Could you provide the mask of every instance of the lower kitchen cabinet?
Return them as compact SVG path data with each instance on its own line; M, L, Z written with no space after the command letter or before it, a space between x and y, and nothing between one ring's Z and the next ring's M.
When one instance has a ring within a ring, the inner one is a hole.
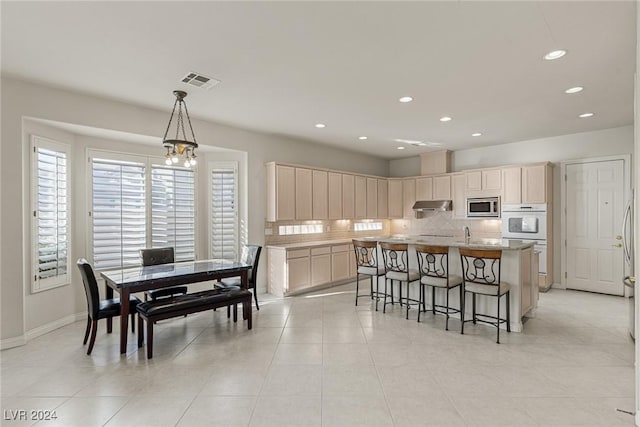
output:
M341 241L335 244L320 243L314 246L312 242L306 247L267 246L268 264L268 292L278 296L282 296L319 286L342 283L355 277L355 256L350 242Z

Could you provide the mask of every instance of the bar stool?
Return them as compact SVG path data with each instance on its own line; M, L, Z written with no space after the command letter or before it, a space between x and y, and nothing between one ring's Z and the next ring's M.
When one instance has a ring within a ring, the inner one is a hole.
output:
M461 306L461 334L464 334L464 323L469 321L486 323L497 327L497 341L499 345L499 338L500 324L506 323L507 332L510 332L510 285L500 281L501 260L502 250L486 250L459 248L460 253L463 283L463 298ZM497 316L476 313L476 298L477 294L497 298ZM473 294L472 305L473 318L469 320L464 320L466 292ZM506 319L500 318L500 298L506 294Z
M432 314L438 313L446 315L445 330L448 330L448 325L450 313L460 313L460 309L450 308L449 301L449 291L459 286L460 292L460 299L461 305L463 300L462 277L449 274L449 266L448 259L449 247L443 246L415 245L415 249L417 254L420 277L420 300L423 310L419 310L417 322L420 322L420 315L421 311L426 311L426 287L431 287L432 297ZM435 301L436 292L436 288L445 290L445 306L437 305Z
M421 277L417 270L409 268L408 259L408 244L396 243L383 243L379 243L382 249L385 271L385 295L383 311L386 312L387 286L387 281L391 279L391 287L393 290L393 281L400 281L399 290L399 301L402 307L402 284L407 283L407 292L405 300L407 305L406 318L408 319L410 306L412 302L419 305L420 301L411 299L409 291L411 282L418 281ZM393 304L393 295L391 297Z
M372 299L376 296L376 311L378 310L379 290L379 277L385 275L384 267L378 265L377 256L377 241L366 241L353 239L352 241L355 253L357 271L356 278L356 294L355 305L358 306L358 298L363 297L369 297ZM370 276L370 294L366 295L359 295L359 278L361 274ZM376 277L376 291L373 290L373 278Z

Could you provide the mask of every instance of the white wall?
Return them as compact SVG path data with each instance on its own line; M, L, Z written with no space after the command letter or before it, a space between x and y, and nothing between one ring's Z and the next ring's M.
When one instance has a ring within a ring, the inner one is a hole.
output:
M415 176L421 175L421 160L419 156L414 156L414 157L392 160L389 163L389 176L392 177Z
M23 252L28 249L28 238L22 226L25 216L23 201L30 196L23 192L25 165L29 160L24 138L23 118L34 118L144 135L160 137L166 128L169 113L12 79L2 78L2 110L0 186L2 209L2 256L0 260L0 292L1 296L0 317L0 339L3 346L9 343L19 343L25 332L42 327L53 319L72 316L81 304L77 297L72 304L66 290L45 292L52 300L37 296L32 301L27 299L29 285L24 276L25 269ZM248 131L191 118L199 143L247 152L248 240L260 244L264 242L265 202L265 161L281 161L383 176L388 175L388 161L370 156L318 144ZM75 153L83 151L86 144L101 144L98 140L81 139L72 141ZM25 303L34 314L27 319L23 318ZM137 148L146 152L149 146ZM73 283L76 290L80 283ZM61 306L54 306L56 302L61 302Z

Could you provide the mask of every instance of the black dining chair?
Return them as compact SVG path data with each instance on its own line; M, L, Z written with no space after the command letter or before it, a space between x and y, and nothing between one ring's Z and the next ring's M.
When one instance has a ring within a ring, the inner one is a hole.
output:
M80 271L84 287L87 300L88 312L87 324L83 344L86 344L89 337L89 333L91 333L87 355L91 355L95 342L97 330L97 322L101 319L108 319L109 321L114 317L120 316L121 308L120 298L116 298L104 300L100 300L98 284L92 266L84 259L82 258L77 261L77 265ZM129 301L130 305L131 323L132 332L135 332L135 317L137 304L142 301L132 294ZM111 322L107 323L107 332L112 333Z
M254 297L257 310L259 309L257 294L257 275L260 256L262 247L258 245L244 245L242 249L241 258L241 262L252 265L252 267L248 272L248 288L253 290ZM219 288L240 287L241 283L240 277L231 277L233 278L224 279L214 285ZM228 308L228 315L230 315L230 311Z
M142 266L149 266L167 264L175 262L174 247L164 247L162 248L140 249L140 255ZM188 290L187 286L176 286L172 287L145 291L145 300L150 300L154 301L160 298L172 297L176 295L186 294Z

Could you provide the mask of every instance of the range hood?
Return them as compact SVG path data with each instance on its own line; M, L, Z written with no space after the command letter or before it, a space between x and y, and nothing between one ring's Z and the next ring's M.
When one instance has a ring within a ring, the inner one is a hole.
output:
M436 200L434 201L416 201L413 207L414 211L451 211L452 200Z

